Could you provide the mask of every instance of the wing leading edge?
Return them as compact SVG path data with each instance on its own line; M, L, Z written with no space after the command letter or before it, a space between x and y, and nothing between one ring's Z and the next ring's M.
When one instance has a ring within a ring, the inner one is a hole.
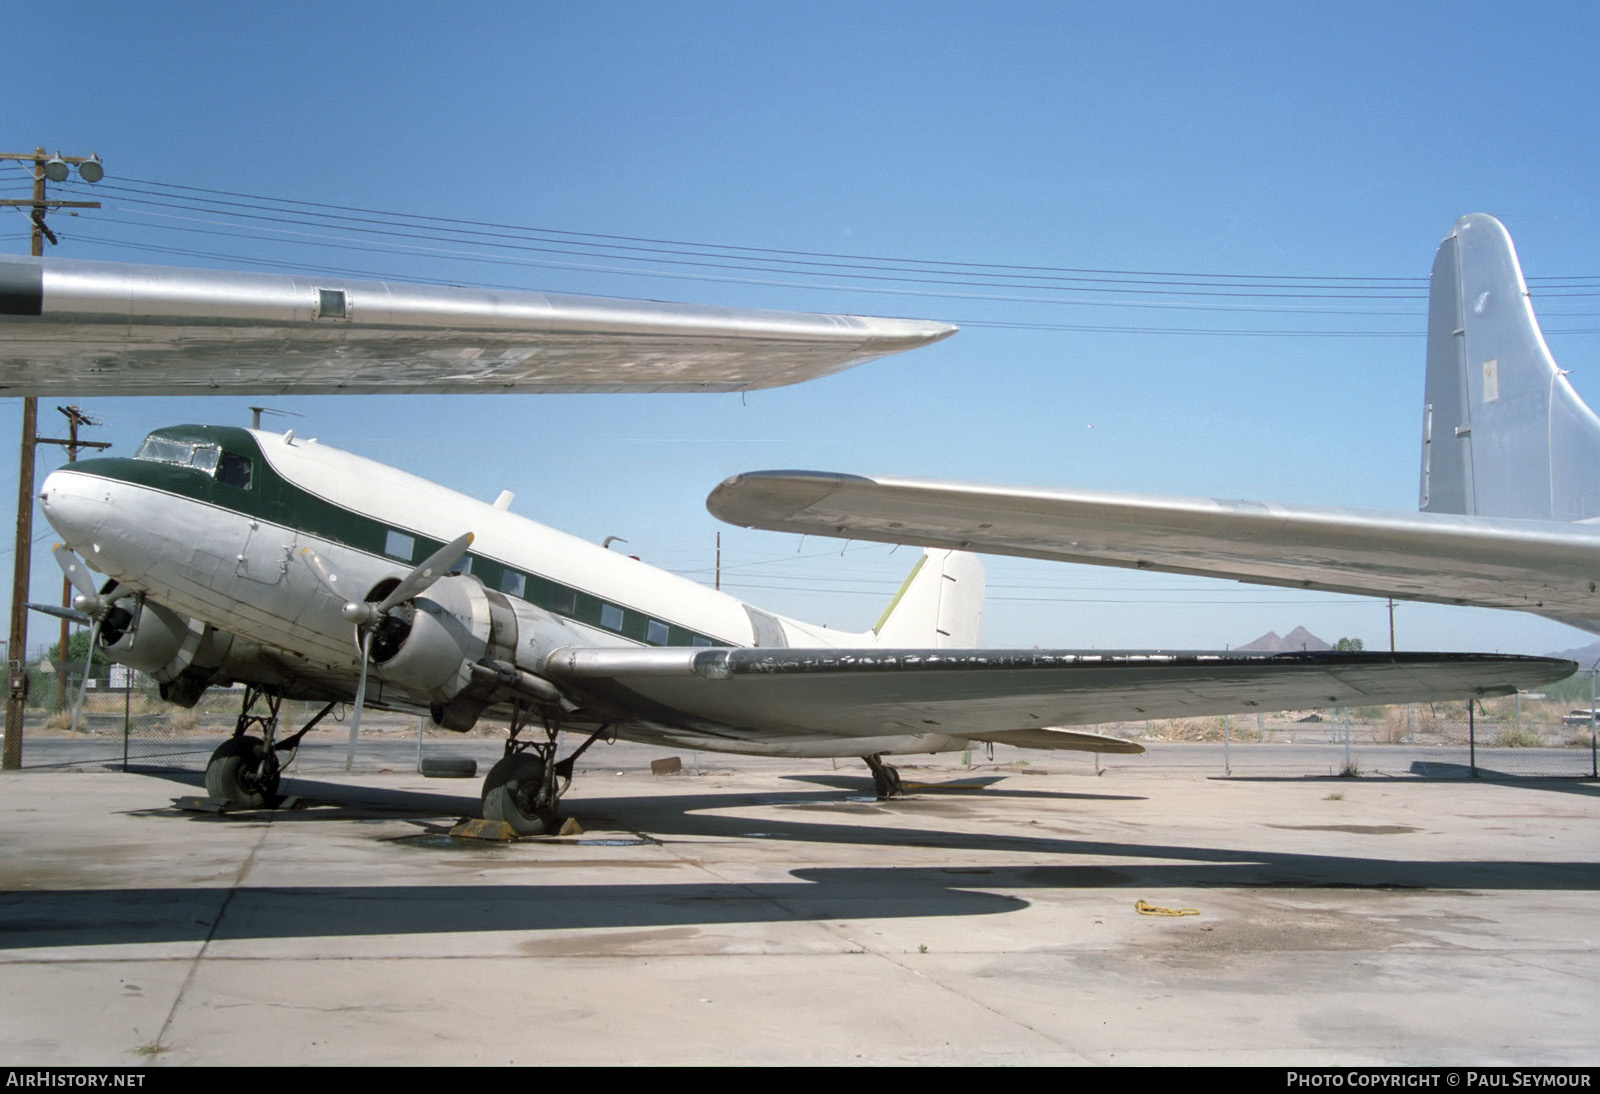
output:
M1529 611L1591 630L1600 630L1600 529L1593 525L1453 515L1285 506L1253 502L1002 487L811 472L773 471L736 475L718 486L708 499L709 511L724 521L750 527L896 543L910 543L1082 563L1232 579L1257 584Z
M572 649L551 655L545 670L559 683L642 720L725 736L865 738L912 733L1041 747L1129 752L1129 743L1089 733L1065 733L1048 727L1245 712L1444 700L1503 694L1565 678L1577 665L1553 658L1471 654L976 650L816 650L743 648L704 650Z
M194 394L736 391L794 384L948 337L956 327L928 321L725 308L617 299L354 280L337 276L278 275L54 259L0 258L0 394L37 396Z

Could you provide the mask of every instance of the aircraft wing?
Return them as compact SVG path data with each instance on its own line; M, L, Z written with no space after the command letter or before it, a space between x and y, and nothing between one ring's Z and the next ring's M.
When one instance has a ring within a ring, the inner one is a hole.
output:
M55 259L5 258L0 260L0 396L243 394L736 391L794 384L942 339L958 328L926 321L724 308L631 300L353 280L335 275L279 275Z
M1236 580L1292 588L1521 610L1600 632L1600 525L1418 512L1414 513L1286 506L1252 502L978 485L797 471L771 471L734 476L717 487L707 501L711 513L734 525L893 543L904 543Z
M1551 658L1476 654L1299 652L1293 653L1121 651L806 649L774 648L581 649L559 650L546 661L545 672L557 683L640 719L737 739L767 736L853 738L909 733L1014 743L1032 747L1092 747L1094 734L1050 738L1047 727L1244 712L1443 700L1503 694L1561 679L1575 670L1575 663Z

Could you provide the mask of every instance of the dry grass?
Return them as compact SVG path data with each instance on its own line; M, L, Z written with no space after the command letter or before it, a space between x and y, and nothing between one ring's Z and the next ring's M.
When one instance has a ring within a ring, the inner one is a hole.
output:
M1495 746L1506 748L1532 748L1541 747L1543 743L1541 735L1528 729L1513 725L1499 727L1495 736Z

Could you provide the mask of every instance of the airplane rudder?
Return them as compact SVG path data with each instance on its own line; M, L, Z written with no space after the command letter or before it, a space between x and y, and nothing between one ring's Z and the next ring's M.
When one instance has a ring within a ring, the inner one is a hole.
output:
M984 581L983 567L974 556L964 552L930 548L925 550L874 629L879 644L897 648L969 648L977 645L981 627Z

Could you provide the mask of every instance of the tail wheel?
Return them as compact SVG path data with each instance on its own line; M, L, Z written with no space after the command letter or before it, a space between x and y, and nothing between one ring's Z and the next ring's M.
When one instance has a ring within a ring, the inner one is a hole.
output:
M242 734L225 741L214 752L206 764L205 783L208 796L237 807L264 808L276 798L280 776L276 755L268 750L261 738Z
M485 820L502 821L520 835L536 835L551 834L557 830L555 803L543 800L545 761L538 755L528 752L518 752L505 757L495 764L486 777L482 798L482 816Z

